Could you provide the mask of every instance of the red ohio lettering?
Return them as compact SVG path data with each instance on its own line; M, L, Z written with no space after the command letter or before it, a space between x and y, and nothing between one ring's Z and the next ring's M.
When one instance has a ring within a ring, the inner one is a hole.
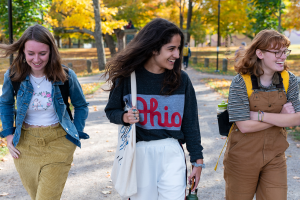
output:
M162 127L180 127L181 125L182 118L179 112L176 112L171 115L171 122L169 123L168 121L169 117L169 113L167 112L164 113L164 121L162 124L162 114L158 111L156 111L156 110L158 106L158 102L155 98L151 98L150 101L150 108L148 111L147 102L141 97L137 97L137 101L140 101L143 105L143 110L139 110L139 113L144 115L144 120L139 122L142 125L146 125L148 121L148 112L150 115L150 122L151 126L155 126L154 121L154 117L157 116L158 120L158 125ZM176 118L177 116L179 120L179 123L176 124L175 120ZM164 109L165 110L167 111L168 110L168 106L165 106Z

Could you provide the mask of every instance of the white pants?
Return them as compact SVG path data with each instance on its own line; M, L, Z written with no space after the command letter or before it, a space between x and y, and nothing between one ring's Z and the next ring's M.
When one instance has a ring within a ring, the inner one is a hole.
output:
M138 142L136 145L136 157L137 179L137 186L138 184L137 194L131 197L130 196L130 200L184 200L185 196L186 182L186 170L185 159L183 151L177 139L170 138L165 139L146 142Z

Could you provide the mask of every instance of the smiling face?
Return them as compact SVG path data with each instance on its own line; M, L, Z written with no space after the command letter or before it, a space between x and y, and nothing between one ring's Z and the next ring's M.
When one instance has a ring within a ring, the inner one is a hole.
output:
M153 56L151 57L145 65L145 68L149 71L153 73L159 74L164 72L166 70L172 70L174 67L175 60L180 58L180 53L181 37L178 33L172 37L172 38L170 42L162 46L161 50L158 52L153 52Z
M31 68L31 72L35 77L39 77L44 75L45 66L46 66L49 60L50 53L50 49L48 45L43 43L38 42L33 40L28 40L25 44L24 52L26 60L26 61Z
M273 48L269 48L268 51L262 51L258 49L257 52L257 56L261 59L262 63L262 68L266 74L274 74L275 72L279 72L284 70L284 64L287 57L284 52L280 57L277 58L275 55L275 52L278 52L287 50L287 47L283 47L278 50Z

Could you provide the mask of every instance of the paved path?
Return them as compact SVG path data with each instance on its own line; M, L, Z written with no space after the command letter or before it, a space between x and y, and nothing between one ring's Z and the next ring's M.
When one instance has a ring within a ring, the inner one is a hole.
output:
M118 194L111 188L112 184L110 181L110 174L114 157L114 153L117 143L117 126L109 123L103 110L107 102L108 97L108 93L100 90L93 95L87 96L90 111L85 130L90 136L90 140L82 140L82 148L75 151L74 160L62 197L63 200L100 200L98 199L120 200ZM197 95L199 118L205 161L207 168L203 170L198 195L200 200L224 200L224 191L225 183L223 179L223 171L222 166L223 154L221 157L217 171L214 171L214 167L220 152L226 140L219 138L216 115L216 109L217 105L222 99L218 94L200 82L200 79L208 76L189 68L187 71L193 83ZM21 182L13 164L13 160L9 155L5 157L9 160L0 164L0 194L4 192L9 193L8 195L0 198L1 199L30 200L28 195L22 186ZM296 149L296 143L289 138L290 146L286 153L287 157L289 191L288 200L300 200L300 190L299 192L300 181L292 177L300 177L299 161L300 157L299 153L300 149ZM86 79L80 78L80 82L93 79L90 77ZM103 194L102 191L111 191L111 194ZM186 150L187 159L189 159Z

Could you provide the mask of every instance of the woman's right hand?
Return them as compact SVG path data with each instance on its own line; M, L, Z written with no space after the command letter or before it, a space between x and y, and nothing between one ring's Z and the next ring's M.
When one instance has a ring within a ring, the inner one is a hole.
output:
M295 113L294 107L293 106L291 102L287 102L289 103L284 104L282 109L280 113L283 114L291 114Z
M140 122L139 121L139 112L136 107L132 107L129 111L128 109L128 113L125 113L123 116L123 121L126 123L132 124Z
M13 158L17 159L19 157L20 153L14 146L13 143L13 137L15 136L11 135L8 135L6 138L7 142L7 146L9 150L9 151Z

